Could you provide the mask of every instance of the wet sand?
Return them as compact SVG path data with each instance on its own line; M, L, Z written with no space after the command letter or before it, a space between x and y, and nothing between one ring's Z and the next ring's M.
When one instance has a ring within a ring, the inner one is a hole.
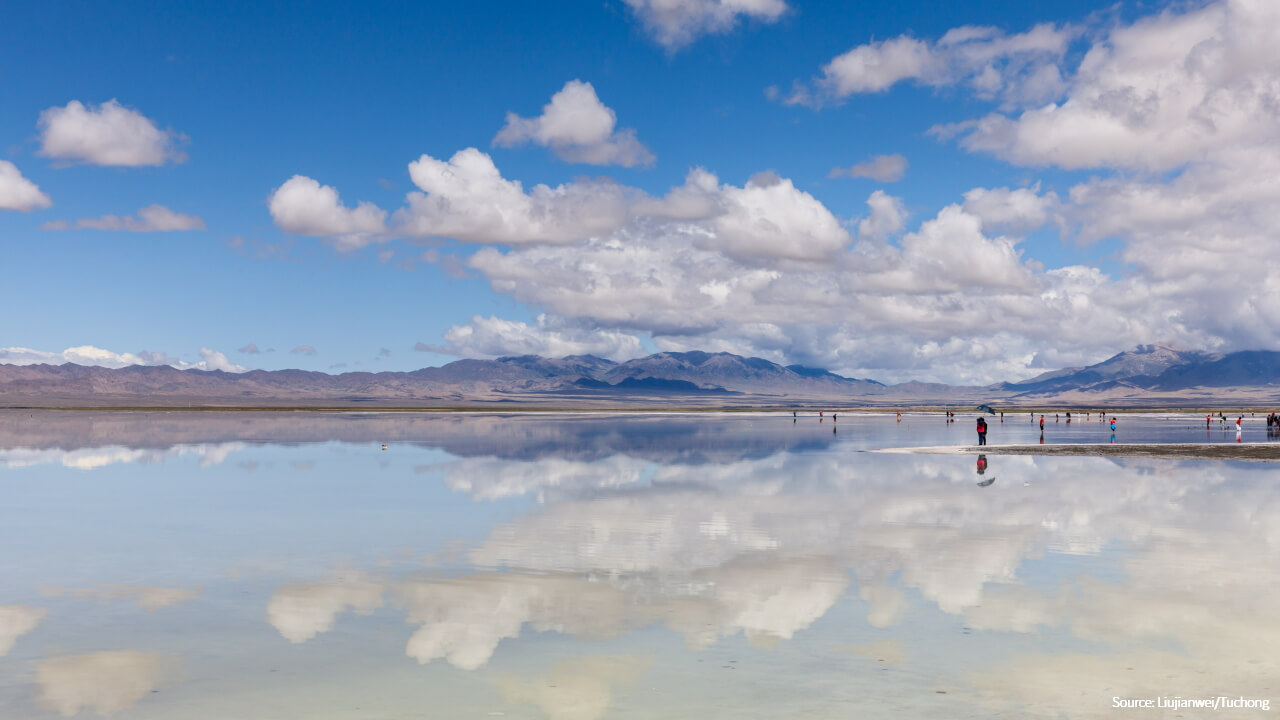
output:
M1116 457L1130 457L1172 459L1231 460L1263 462L1280 461L1280 443L1196 443L1116 444L1104 443L1100 444L1040 444L945 446L889 448L867 451L871 452L903 454L965 454Z

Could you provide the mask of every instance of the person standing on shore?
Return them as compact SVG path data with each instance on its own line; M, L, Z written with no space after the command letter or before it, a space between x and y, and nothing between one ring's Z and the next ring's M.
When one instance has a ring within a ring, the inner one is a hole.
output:
M976 425L976 430L978 438L978 443L981 447L986 445L987 430L988 430L986 422L984 418L980 416L977 418Z
M1117 419L1114 417L1112 417L1110 423L1110 429L1114 435L1117 428Z

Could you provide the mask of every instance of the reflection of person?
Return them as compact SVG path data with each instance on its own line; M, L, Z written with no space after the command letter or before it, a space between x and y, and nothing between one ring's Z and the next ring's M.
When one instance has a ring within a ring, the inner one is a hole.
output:
M976 430L978 438L978 445L982 446L986 446L987 427L986 420L982 417L978 417L976 423Z
M977 474L980 476L984 476L988 467L987 459L985 455L979 455L977 459ZM991 477L985 477L976 484L980 487L986 487L991 485L995 480L995 476Z

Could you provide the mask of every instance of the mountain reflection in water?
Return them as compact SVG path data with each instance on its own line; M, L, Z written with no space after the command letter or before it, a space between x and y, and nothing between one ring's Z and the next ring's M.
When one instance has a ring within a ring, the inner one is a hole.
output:
M1000 481L980 488L972 456L861 454L866 447L969 443L971 433L931 417L841 417L839 435L815 417L714 415L596 416L66 413L27 417L0 412L0 474L10 500L0 512L0 715L53 718L87 712L139 718L261 716L349 717L485 715L586 719L614 717L1112 717L1112 697L1280 696L1280 617L1273 608L1280 585L1280 475L1267 464L993 456L983 470ZM1126 418L1128 432L1173 433L1173 425ZM993 426L993 442L1031 430L1026 421ZM1258 710L1231 709L1214 717L1249 717Z

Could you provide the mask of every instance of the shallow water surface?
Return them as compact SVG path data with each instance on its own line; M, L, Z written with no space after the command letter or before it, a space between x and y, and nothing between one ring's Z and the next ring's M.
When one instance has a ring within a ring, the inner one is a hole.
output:
M922 718L1267 717L1280 709L1114 709L1115 699L1230 697L1259 703L1280 697L1280 471L1265 463L988 456L886 455L864 449L974 443L973 416L910 415L804 416L749 414L566 415L5 412L0 423L0 717L229 718ZM1119 415L1122 442L1235 442L1236 434L1196 417ZM1108 442L1111 432L1094 418L1046 423L1047 442ZM1026 414L992 422L992 444L1037 442L1040 429ZM1247 417L1243 441L1266 441L1265 422Z

